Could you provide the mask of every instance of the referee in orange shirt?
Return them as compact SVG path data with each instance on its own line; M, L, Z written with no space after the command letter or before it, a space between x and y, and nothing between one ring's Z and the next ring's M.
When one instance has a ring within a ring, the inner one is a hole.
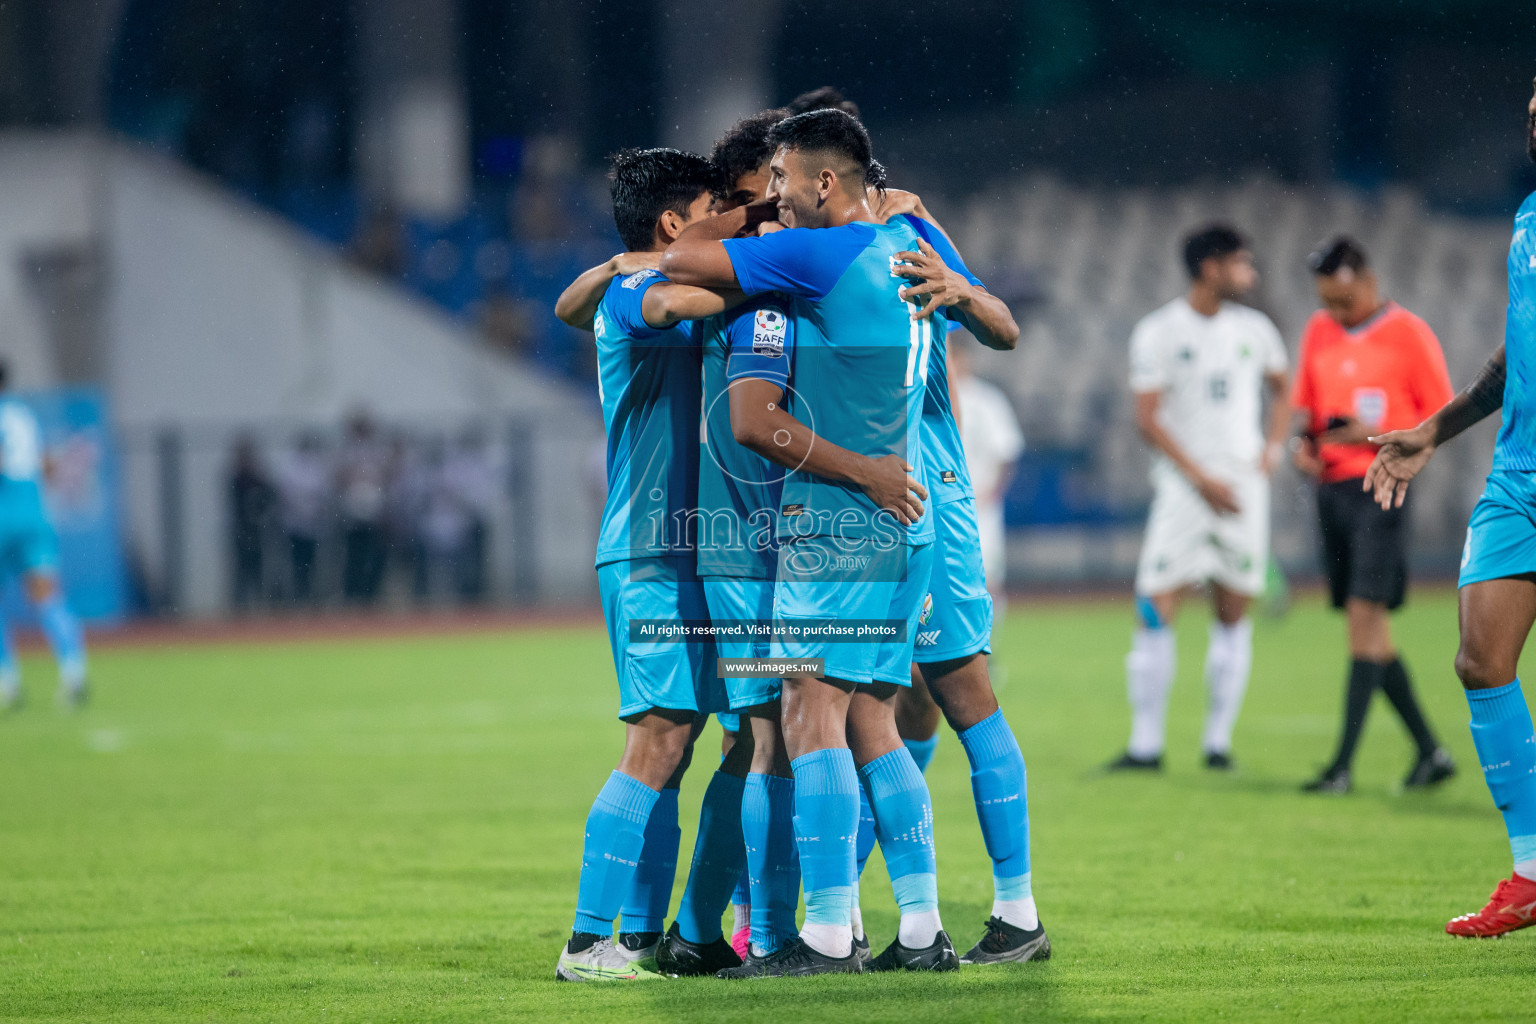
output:
M1430 328L1417 316L1381 297L1364 249L1351 238L1339 235L1307 258L1323 309L1312 315L1302 336L1292 401L1304 434L1292 441L1296 466L1316 479L1323 557L1333 606L1345 610L1351 658L1341 739L1333 762L1305 790L1346 794L1351 789L1351 765L1372 696L1380 687L1417 743L1417 760L1403 784L1410 788L1434 785L1455 774L1450 756L1438 744L1420 708L1390 634L1389 613L1403 604L1407 585L1407 506L1383 511L1361 485L1377 450L1366 439L1390 430L1415 426L1450 399L1453 394L1441 346Z

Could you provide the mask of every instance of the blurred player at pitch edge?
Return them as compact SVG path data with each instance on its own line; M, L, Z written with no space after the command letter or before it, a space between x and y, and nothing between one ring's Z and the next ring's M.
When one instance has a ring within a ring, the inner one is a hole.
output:
M1371 438L1380 448L1363 482L1383 508L1403 505L1409 484L1440 446L1502 407L1503 418L1486 487L1470 518L1459 583L1460 646L1454 663L1470 708L1472 735L1488 788L1504 819L1515 866L1510 877L1500 881L1483 909L1451 919L1445 931L1463 937L1495 937L1536 923L1536 735L1517 673L1520 654L1536 617L1536 195L1530 195L1517 212L1507 265L1509 290L1505 339L1469 387L1416 427ZM1536 162L1536 90L1528 105L1527 152Z
M0 570L20 579L59 667L60 699L71 707L83 704L87 697L86 654L81 627L63 597L58 575L59 543L44 503L42 482L45 466L40 427L29 408L5 394L8 384L8 365L0 359ZM21 706L25 698L8 628L0 621L0 707L14 710Z
M1258 279L1247 244L1233 228L1214 224L1186 238L1183 256L1191 281L1188 291L1138 322L1131 338L1131 381L1138 429L1155 450L1152 471L1154 495L1135 582L1139 624L1125 665L1133 728L1126 752L1107 767L1117 770L1161 770L1168 699L1177 666L1173 622L1186 591L1208 583L1214 610L1205 668L1209 700L1203 739L1204 762L1209 769L1231 768L1231 737L1250 675L1252 631L1248 605L1264 588L1269 546L1269 476L1284 454L1283 441L1289 426L1287 355L1278 331L1265 315L1235 301L1252 290ZM1261 423L1263 394L1267 386L1272 401L1267 440Z
M1303 788L1310 792L1347 793L1351 787L1351 763L1374 691L1381 689L1413 736L1419 755L1403 786L1417 788L1438 784L1454 774L1453 761L1437 742L1414 695L1410 679L1391 638L1389 614L1405 602L1407 587L1407 508L1380 509L1360 484L1377 450L1366 441L1371 434L1416 424L1451 398L1452 391L1441 347L1428 325L1408 311L1380 297L1377 281L1360 244L1340 235L1313 252L1307 261L1324 308L1313 315L1302 335L1292 402L1301 436L1292 441L1297 467L1316 480L1320 531L1332 605L1345 611L1351 662L1347 678L1343 728L1334 761Z

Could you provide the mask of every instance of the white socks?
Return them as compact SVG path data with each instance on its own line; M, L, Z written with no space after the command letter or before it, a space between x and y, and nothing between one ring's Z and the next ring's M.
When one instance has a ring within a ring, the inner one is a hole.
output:
M1127 689L1132 712L1132 730L1127 749L1132 756L1145 759L1159 756L1163 752L1168 698L1176 668L1176 644L1172 629L1165 627L1156 629L1137 628L1131 651L1126 657Z
M1030 932L1039 926L1039 920L1034 898L1030 896L1015 900L994 900L991 915L1009 924Z
M864 932L860 907L856 904L852 907L851 914L851 932L854 940L858 940L864 938Z
M799 936L808 946L817 952L829 957L844 958L851 955L853 939L850 927L846 925L816 924L806 923L800 929Z
M732 935L750 927L750 905L744 904L732 904L733 922Z
M1202 749L1207 753L1226 753L1230 750L1233 731L1248 684L1252 658L1252 622L1246 617L1231 626L1224 625L1218 621L1211 624L1205 671L1209 700Z
M901 916L898 933L898 942L909 949L924 949L934 944L938 932L942 929L939 912L935 909L906 913Z
M1513 869L1514 873L1524 878L1531 880L1536 881L1536 860L1517 862Z

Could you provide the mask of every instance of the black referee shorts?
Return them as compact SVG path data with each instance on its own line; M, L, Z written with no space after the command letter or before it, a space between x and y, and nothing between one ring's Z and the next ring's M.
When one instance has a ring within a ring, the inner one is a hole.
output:
M1383 604L1394 610L1405 602L1407 582L1407 506L1384 511L1362 487L1361 478L1319 485L1318 498L1323 560L1333 607L1342 608L1351 597Z

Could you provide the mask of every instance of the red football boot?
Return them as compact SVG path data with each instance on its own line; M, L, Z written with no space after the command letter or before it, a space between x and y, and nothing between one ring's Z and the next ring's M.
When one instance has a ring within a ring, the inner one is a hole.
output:
M1500 881L1486 906L1477 913L1462 915L1452 919L1446 926L1446 932L1452 935L1477 938L1500 937L1510 932L1536 924L1536 882L1517 874Z

